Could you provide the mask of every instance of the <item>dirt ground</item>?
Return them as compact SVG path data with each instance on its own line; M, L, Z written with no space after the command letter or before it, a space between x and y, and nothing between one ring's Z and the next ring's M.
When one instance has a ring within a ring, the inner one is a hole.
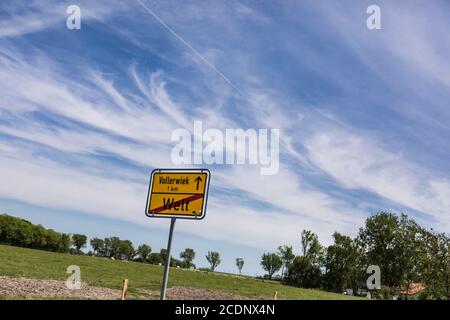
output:
M121 291L112 289L88 286L85 282L81 284L81 288L72 290L67 288L65 281L53 280L47 280L23 278L15 278L0 276L0 296L24 297L37 298L59 298L57 297L103 300L121 299Z
M167 299L176 300L247 300L251 299L258 300L267 300L267 297L253 297L251 298L238 295L231 294L207 289L191 288L187 287L174 287L167 289Z
M72 290L67 288L65 281L22 278L16 278L0 276L0 296L16 298L44 299L49 298L57 299L62 298L105 300L118 300L121 296L121 291L107 288L96 287L90 286L85 283L81 283L81 289ZM206 289L193 288L185 287L173 287L167 289L167 298L171 300L241 300L256 299L260 300L267 299L267 297L254 297L250 298L242 296ZM137 289L137 294L127 297L133 299L159 299L159 292L155 290Z

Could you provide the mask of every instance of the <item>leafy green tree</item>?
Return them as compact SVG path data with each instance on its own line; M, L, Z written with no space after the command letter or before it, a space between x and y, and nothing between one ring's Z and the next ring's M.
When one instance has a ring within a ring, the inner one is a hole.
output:
M62 233L60 239L58 252L65 253L69 252L70 247L71 243L71 238L69 234Z
M325 275L324 280L326 289L330 291L338 292L342 292L347 285L347 279L349 271L349 267L351 251L351 244L352 240L348 237L342 235L338 233L334 233L333 236L334 240L334 244L328 247L325 262Z
M186 248L185 250L180 253L180 259L181 257L184 261L183 265L184 265L185 268L189 268L193 265L192 262L194 260L195 256L195 252L194 250L190 248Z
M61 234L51 229L47 229L47 231L44 227L45 232L44 235L46 243L46 247L42 249L54 252L58 252L60 247L61 239Z
M401 277L396 273L399 271L397 267L397 259L401 253L398 244L398 233L399 227L398 218L395 214L389 213L381 212L370 217L366 220L364 228L360 228L359 237L364 245L368 259L368 263L372 265L376 265L380 266L382 283L390 287L397 286L401 283Z
M104 255L104 251L105 241L102 239L98 238L94 238L90 240L91 247L93 248L94 252L95 255L99 256L103 256Z
M56 252L67 252L69 244L68 243L67 235L55 231L50 229L47 229L40 225L35 225L26 220L4 214L0 215L0 243L11 245L31 248Z
M304 256L310 259L313 264L315 264L320 263L322 258L323 258L323 248L320 243L316 234L309 230L303 230L301 234L301 240L303 256Z
M423 277L423 270L425 266L424 264L427 256L426 251L427 246L426 244L428 233L425 229L421 227L413 220L408 218L406 215L402 214L399 221L399 233L397 242L402 254L399 258L399 268L401 268L400 275L400 286L404 288L408 293L413 282L420 282Z
M51 251L48 245L46 236L48 231L42 226L41 225L37 225L36 227L35 225L33 237L35 238L32 248L38 249Z
M148 263L156 265L160 264L164 264L165 261L162 258L160 253L158 252L153 252L155 253L150 253L150 254L147 260L148 260Z
M322 284L322 275L320 267L312 262L311 258L307 256L297 256L293 261L288 270L286 277L284 278L284 282L289 285L305 288L320 288Z
M425 259L423 277L425 284L427 296L432 299L445 299L450 300L450 238L444 233L429 232L427 235L427 258Z
M420 265L425 253L425 231L403 213L400 218L393 213L384 212L380 212L366 219L364 228L361 228L358 237L366 252L368 265L376 265L380 266L382 284L392 288L408 287L412 282L420 279L421 267Z
M268 272L269 279L272 279L274 273L281 269L282 265L282 261L280 257L275 253L266 253L262 255L261 261L261 265L264 270Z
M236 266L237 266L239 271L239 275L241 275L241 272L244 265L244 259L242 258L236 258Z
M208 251L208 253L206 256L206 258L210 266L211 271L214 271L216 267L220 264L221 260L220 259L220 254L217 252L212 251Z
M114 237L105 238L104 241L104 252L106 257L113 258L117 258L119 252L120 238L114 236Z
M124 260L128 260L132 259L135 255L135 250L131 241L127 240L119 240L119 242L117 254L116 258L118 258Z
M367 257L363 246L358 238L352 240L351 248L352 246L351 257L351 262L349 266L349 273L347 281L347 284L355 293L359 291L359 289L366 287L367 276L367 265L368 267Z
M151 252L151 248L150 246L145 244L141 244L138 248L136 252L139 257L139 258L142 262L146 262Z
M290 285L307 288L320 288L322 285L322 269L325 259L325 251L320 243L317 235L309 230L303 230L301 234L302 256L295 257L289 268L284 282Z
M324 284L328 291L343 292L344 289L350 287L356 292L359 290L362 285L362 281L361 277L364 272L364 268L361 262L361 257L363 253L358 243L347 236L337 233L333 233L334 244L329 246L326 251Z
M278 249L278 254L280 257L282 261L282 272L281 270L282 277L284 277L290 265L294 259L295 257L292 246L288 246L284 245L285 246L279 246Z
M163 264L165 263L167 255L167 249L162 248L161 250L160 248L160 258Z
M81 252L81 248L83 248L86 246L87 238L85 235L79 234L73 234L72 237L72 243L75 247L77 254L80 254Z

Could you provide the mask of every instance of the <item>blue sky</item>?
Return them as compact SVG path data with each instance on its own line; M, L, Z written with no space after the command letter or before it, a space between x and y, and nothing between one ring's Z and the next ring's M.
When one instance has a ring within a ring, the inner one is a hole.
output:
M427 227L448 233L450 226L449 128L450 114L450 22L447 16L450 4L446 1L368 1L188 1L2 1L0 8L0 175L0 210L66 232L82 232L91 237L115 235L132 240L136 244L148 242L155 251L165 246L169 220L145 218L144 212L149 173L154 168L171 166L172 132L178 128L192 129L195 120L202 120L206 128L280 128L280 171L274 176L261 176L256 165L213 166L206 220L200 221L177 221L173 255L188 246L197 249L196 265L206 266L204 256L208 250L219 250L223 256L219 270L235 272L234 258L244 257L246 274L263 274L258 262L262 253L275 250L281 244L292 245L299 254L301 229L310 229L318 234L323 244L329 244L334 231L355 235L367 216L382 209L407 213ZM71 3L81 7L81 30L67 30L66 9ZM372 4L380 5L382 30L368 30L366 8Z

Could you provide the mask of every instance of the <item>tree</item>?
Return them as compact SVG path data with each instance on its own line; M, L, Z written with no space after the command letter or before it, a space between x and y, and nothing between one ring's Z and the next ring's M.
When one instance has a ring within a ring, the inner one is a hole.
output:
M312 262L311 258L307 256L297 256L293 261L289 268L286 276L284 280L286 284L298 287L307 288L320 288L322 283L322 275L320 267Z
M236 258L236 266L237 266L239 271L239 275L241 275L241 272L244 265L244 261L243 258Z
M423 276L426 288L426 294L433 299L445 299L450 300L450 239L446 234L442 233L429 232L427 235L427 245L426 249L427 257L424 263L424 271Z
M34 230L33 235L34 238L36 239L32 248L45 250L52 251L50 247L48 245L46 237L48 231L42 226L41 225L37 225Z
M323 248L320 244L318 237L316 234L309 230L303 230L301 234L301 240L303 256L308 257L314 264L319 263L323 253Z
M417 224L414 220L408 218L406 215L402 214L400 218L398 240L399 249L402 253L401 257L399 257L399 267L402 271L399 276L401 277L400 284L408 293L413 282L420 282L423 274L424 265L426 258L426 244L428 232Z
M94 238L90 240L90 244L94 251L94 254L98 256L102 256L104 255L104 251L105 241L102 239L98 238Z
M364 228L360 229L358 237L366 252L367 258L367 263L371 265L377 265L380 267L382 283L391 288L399 288L406 284L406 288L409 289L409 284L420 278L420 262L424 253L424 230L417 225L413 220L409 219L406 215L402 214L400 219L394 213L380 212L366 219Z
M342 292L347 285L347 280L349 272L349 268L351 252L351 239L338 233L333 233L334 244L327 247L327 252L325 260L325 286L327 290L337 292Z
M45 250L53 251L54 252L58 252L61 242L61 234L51 229L49 229L45 231L44 235L46 243L46 247Z
M136 252L139 257L139 258L142 262L146 262L151 252L151 247L145 244L141 244L138 248Z
M71 242L71 238L69 234L62 233L61 235L58 252L65 253L69 252Z
M211 271L214 271L216 267L220 264L221 260L220 259L220 254L217 252L212 251L208 251L208 253L206 256L206 258L208 262L210 265Z
M293 260L294 260L295 256L293 253L293 249L292 246L288 246L284 245L285 246L279 246L278 249L278 254L280 257L282 261L282 270L281 272L283 278L284 276Z
M105 238L104 241L104 255L107 257L112 258L116 258L118 255L120 242L120 238L114 236L114 237Z
M368 267L367 257L365 253L364 248L362 244L358 238L353 239L351 247L352 247L351 260L352 262L349 267L348 286L356 293L362 288L366 286L367 276L368 278L367 271L367 265Z
M68 252L69 250L71 240L69 235L57 232L51 229L47 229L40 225L35 225L26 220L4 214L0 215L0 243L11 245L31 248L56 252Z
M284 282L290 285L307 288L318 288L322 286L322 268L325 261L325 256L324 249L320 243L317 235L309 230L303 230L301 234L302 256L295 257L288 269Z
M37 244L40 239L36 238L35 235L37 230L37 226L31 224L31 222L4 214L0 215L0 243L17 246L46 249L38 246Z
M261 261L261 265L264 270L268 272L269 278L270 279L272 279L273 274L279 270L282 266L282 261L280 257L277 254L273 253L267 253L262 255Z
M131 241L127 240L119 240L118 252L117 253L117 258L124 260L128 260L132 259L135 255L135 250L133 246Z
M160 257L162 261L163 265L165 263L167 255L167 249L162 248L161 250L160 248Z
M81 248L83 248L86 246L87 238L85 235L79 234L73 234L72 237L72 243L75 247L77 254L83 253L81 252Z
M333 234L334 244L329 246L326 251L324 285L328 291L341 292L346 288L351 287L355 293L362 287L362 276L364 273L364 268L361 263L362 250L358 243L349 237L336 232Z
M184 261L184 263L183 264L185 268L189 268L193 265L192 262L194 260L195 256L195 252L194 250L190 248L186 248L183 252L180 253L180 259L181 257Z
M390 287L399 285L401 278L396 274L396 261L401 253L397 242L398 236L398 219L396 215L391 213L380 212L370 217L366 220L364 228L360 228L359 237L364 245L368 259L368 263L372 265L378 265L381 271L382 283Z
M148 262L148 263L157 265L160 264L164 264L165 261L162 258L160 253L158 252L153 252L155 253L150 253L147 260Z

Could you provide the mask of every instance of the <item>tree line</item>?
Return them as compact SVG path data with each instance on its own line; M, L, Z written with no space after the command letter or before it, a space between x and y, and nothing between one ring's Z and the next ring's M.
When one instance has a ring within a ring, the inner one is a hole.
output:
M365 224L354 238L335 232L333 236L333 244L327 247L321 245L316 234L308 230L303 230L300 235L301 251L300 257L294 255L292 246L280 246L277 253L265 253L261 259L261 264L270 280L281 268L281 275L277 277L284 283L289 285L306 288L317 288L329 291L342 293L345 289L352 289L355 294L366 287L368 265L377 265L380 269L382 289L372 293L382 298L388 299L400 291L408 293L414 283L419 283L423 285L424 289L417 298L428 299L450 299L450 238L444 233L438 233L424 228L404 214L398 215L387 212L380 212L366 219Z
M367 273L368 266L375 265L380 268L382 289L374 293L382 298L389 298L396 292L410 290L414 283L422 283L426 289L421 293L420 298L437 299L450 299L450 238L444 233L438 233L432 230L427 230L404 214L398 215L387 212L379 212L366 219L364 226L360 228L356 237L352 238L337 232L333 233L333 243L327 247L322 245L314 232L304 229L300 235L301 255L295 256L292 246L283 245L278 247L278 252L269 252L262 255L261 266L267 273L266 278L278 280L287 285L305 288L314 288L341 293L346 289L352 289L355 294L366 287ZM86 247L88 238L84 235L60 233L22 219L3 214L0 218L0 243L49 251L76 254L85 254L82 249ZM99 257L163 265L167 255L165 248L155 253L148 244L141 244L135 249L131 241L117 237L93 238L88 241L93 249L86 254ZM171 258L171 266L186 268L197 268L193 262L196 254L193 249L187 248L179 254L180 259ZM214 271L221 262L219 251L209 251L205 257L210 266L209 270ZM244 265L244 258L236 258L236 266L240 275ZM280 275L274 275L281 271Z
M72 234L62 233L49 229L44 228L42 225L35 225L26 220L5 214L0 215L0 244L16 246L55 252L75 254L85 254L82 250L88 244L88 236L81 234ZM165 263L167 253L166 249L162 249L158 252L152 252L152 248L146 244L142 244L135 248L130 240L124 240L114 236L102 239L97 237L90 239L89 243L92 249L86 255L108 258L118 260L124 260L161 265ZM196 268L194 261L196 253L193 248L187 248L180 253L180 259L171 258L171 266L185 268ZM214 271L221 261L219 252L209 251L205 258L210 266L210 270Z

